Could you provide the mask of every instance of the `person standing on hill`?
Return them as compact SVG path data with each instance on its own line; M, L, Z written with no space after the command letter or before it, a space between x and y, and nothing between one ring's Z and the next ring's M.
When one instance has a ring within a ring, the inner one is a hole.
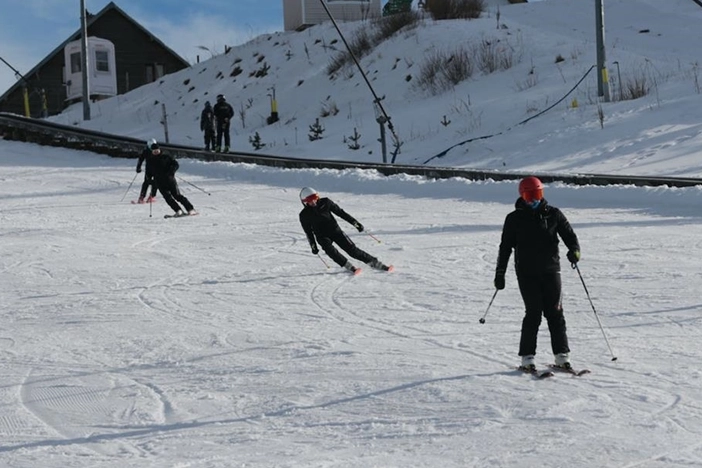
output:
M567 258L572 265L580 261L580 249L578 239L564 214L557 208L548 204L543 195L543 184L537 177L525 177L519 184L520 195L515 204L515 210L508 214L503 226L494 282L495 289L500 290L505 289L505 274L511 253L515 251L515 267L519 288L525 307L525 314L522 324L519 351L521 358L520 369L529 372L536 372L534 360L536 352L538 331L543 315L547 321L551 338L551 348L555 358L555 365L565 369L571 369L565 319L561 302L561 283L559 249L559 236L568 249Z
M176 217L197 214L193 206L187 198L180 193L176 179L175 174L179 167L178 161L172 156L162 152L158 144L153 139L149 147L152 152L152 156L150 162L156 184L164 199L173 210ZM185 209L185 213L181 208L178 202L182 204Z
M204 108L201 113L200 120L200 128L204 133L205 151L215 150L215 118L213 109L210 102L207 101Z
M373 268L386 271L393 271L395 267L385 265L376 258L357 247L341 229L333 215L337 215L354 226L360 232L364 231L363 225L342 209L329 198L320 198L318 192L310 187L304 187L300 193L300 199L304 207L299 216L300 222L309 242L313 254L317 255L319 251L317 242L334 262L355 274L359 273L360 269L352 265L345 256L340 253L333 245L335 243L352 257L368 264Z
M228 152L230 148L230 123L234 113L232 106L227 102L225 97L222 93L217 96L217 101L213 109L216 122L216 143L215 152L222 152L222 140L224 137L224 145L223 152Z
M139 156L136 168L136 172L139 173L142 171L142 166L145 162L144 180L142 184L139 197L137 203L141 204L146 203L152 203L155 199L157 188L149 162L152 156L152 152L149 147L151 143L156 143L156 141L152 139L146 146ZM145 199L150 184L151 188L150 196L145 201Z

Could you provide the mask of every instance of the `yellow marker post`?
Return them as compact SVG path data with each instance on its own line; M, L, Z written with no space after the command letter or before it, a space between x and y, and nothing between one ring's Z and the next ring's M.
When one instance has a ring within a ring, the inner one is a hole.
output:
M27 117L31 117L30 112L29 97L28 90L26 85L24 85L23 88L23 96L25 115Z

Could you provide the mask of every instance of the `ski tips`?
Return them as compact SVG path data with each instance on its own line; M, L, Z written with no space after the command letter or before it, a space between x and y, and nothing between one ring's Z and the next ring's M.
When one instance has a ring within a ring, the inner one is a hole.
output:
M356 276L360 275L362 271L362 269L361 268L357 268L353 271L353 275Z

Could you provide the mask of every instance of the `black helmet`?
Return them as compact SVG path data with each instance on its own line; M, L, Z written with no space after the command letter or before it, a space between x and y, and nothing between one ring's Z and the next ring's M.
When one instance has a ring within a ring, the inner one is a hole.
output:
M226 99L224 95L222 94L218 94L216 98L218 102L223 101L227 100Z

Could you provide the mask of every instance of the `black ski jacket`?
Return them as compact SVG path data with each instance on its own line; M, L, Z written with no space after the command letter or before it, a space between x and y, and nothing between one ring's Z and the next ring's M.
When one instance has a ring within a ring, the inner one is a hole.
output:
M329 198L320 198L315 207L305 206L299 215L300 222L311 246L316 246L315 238L326 237L334 237L335 234L341 234L342 231L333 215L336 215L353 225L357 223L355 219L341 208Z
M149 148L145 148L142 152L138 158L137 167L136 165L137 172L141 172L142 163L143 165L145 161L145 172L148 176L152 176L152 172L151 168L150 161L153 156L152 152Z
M216 103L213 108L213 112L216 119L217 126L221 127L226 123L230 121L234 114L233 108L230 104L225 101L221 101Z
M565 216L558 208L549 205L544 198L537 209L530 208L520 197L515 204L515 210L506 216L503 228L496 269L498 273L506 271L513 248L515 252L515 267L517 276L560 271L559 244L559 235L569 250L580 250L578 239L571 226Z
M151 171L159 187L162 183L175 180L175 174L179 167L178 161L172 156L162 152L158 155L152 155L148 161L149 161L151 167Z
M201 113L200 123L200 127L201 131L210 131L214 132L215 123L214 120L215 119L214 112L211 106L206 106Z

